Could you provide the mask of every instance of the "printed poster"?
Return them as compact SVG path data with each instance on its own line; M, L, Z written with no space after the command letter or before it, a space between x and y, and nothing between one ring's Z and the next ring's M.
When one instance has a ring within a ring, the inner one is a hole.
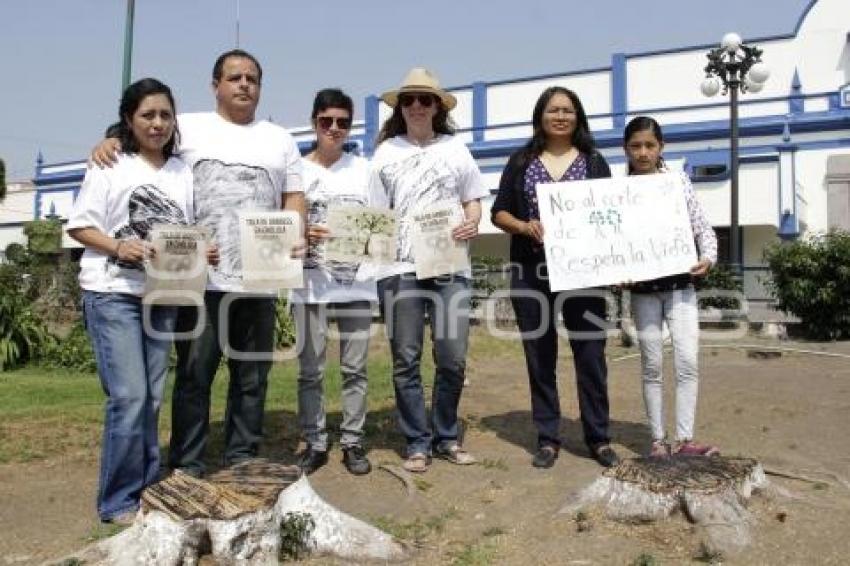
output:
M271 291L303 287L302 259L292 258L293 247L304 242L300 215L293 211L242 211L238 213L239 222L242 266L242 278L244 289L251 291Z
M471 270L467 242L455 240L452 236L452 230L463 222L464 217L461 205L455 201L441 201L413 212L413 253L417 279L424 279Z
M195 226L156 224L150 229L149 238L155 254L146 262L146 276L143 302L147 304L166 305L202 305L207 281L207 253L209 233L205 228Z

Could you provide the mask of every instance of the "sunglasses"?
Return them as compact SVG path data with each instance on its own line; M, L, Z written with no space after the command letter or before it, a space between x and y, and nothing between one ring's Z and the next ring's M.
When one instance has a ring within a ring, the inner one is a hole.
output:
M417 99L422 107L430 107L435 103L435 98L432 94L405 94L399 96L399 103L404 107L410 107Z
M326 130L330 129L335 122L338 128L342 130L349 130L352 123L352 118L335 117L329 116L316 117L316 122L321 129Z

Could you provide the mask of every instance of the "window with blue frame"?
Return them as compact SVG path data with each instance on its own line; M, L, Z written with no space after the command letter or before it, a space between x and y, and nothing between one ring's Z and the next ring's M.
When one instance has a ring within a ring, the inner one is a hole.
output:
M689 153L686 155L684 169L689 176L692 182L721 181L730 178L729 155L728 150L724 149L722 150L711 150Z

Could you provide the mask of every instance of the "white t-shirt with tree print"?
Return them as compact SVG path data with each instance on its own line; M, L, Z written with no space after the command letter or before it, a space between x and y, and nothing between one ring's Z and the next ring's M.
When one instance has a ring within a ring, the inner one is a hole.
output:
M258 120L246 125L236 124L225 119L215 112L180 114L178 120L181 136L181 157L191 166L194 177L194 195L195 217L198 224L209 229L212 241L219 246L220 260L218 267L210 267L208 289L223 291L242 291L240 240L238 213L242 211L280 210L283 192L302 192L300 153L292 136L281 127L264 120Z
M415 271L412 237L414 211L437 202L454 201L461 204L488 196L488 191L485 186L478 166L465 144L455 136L439 135L429 144L422 146L411 143L403 136L397 136L381 143L373 156L370 189L370 206L388 208L396 211L398 226L398 240L396 252L396 263L381 275L387 276ZM468 278L471 273L462 273Z
M326 225L329 208L336 206L366 206L368 202L369 163L359 156L344 153L331 167L326 168L307 159L303 160L303 184L305 191L308 224ZM325 261L323 254L324 246L320 243L308 247L304 264L305 288L292 290L291 301L301 303L344 303L356 301L377 302L376 285L374 279L363 276L360 264Z
M153 224L191 224L193 220L192 196L193 192L191 171L181 159L172 157L158 170L136 154L122 154L113 168L92 168L88 169L65 230L91 227L117 239L147 239ZM107 293L123 293L141 296L144 290L145 274L142 263L123 261L90 248L86 248L81 259L80 284L84 290Z

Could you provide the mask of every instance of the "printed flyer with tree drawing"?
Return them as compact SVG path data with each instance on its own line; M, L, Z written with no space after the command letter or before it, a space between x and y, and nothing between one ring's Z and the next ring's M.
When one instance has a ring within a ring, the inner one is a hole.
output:
M696 247L688 213L684 187L685 180L680 173L659 174L541 184L537 186L540 217L544 230L544 245L551 291L587 288L645 280L687 272L697 261Z
M394 212L383 209L358 206L335 206L331 205L328 210L327 225L330 235L325 243L324 256L327 261L343 262L359 264L366 262L377 264L391 264L395 260L396 244L396 220Z

